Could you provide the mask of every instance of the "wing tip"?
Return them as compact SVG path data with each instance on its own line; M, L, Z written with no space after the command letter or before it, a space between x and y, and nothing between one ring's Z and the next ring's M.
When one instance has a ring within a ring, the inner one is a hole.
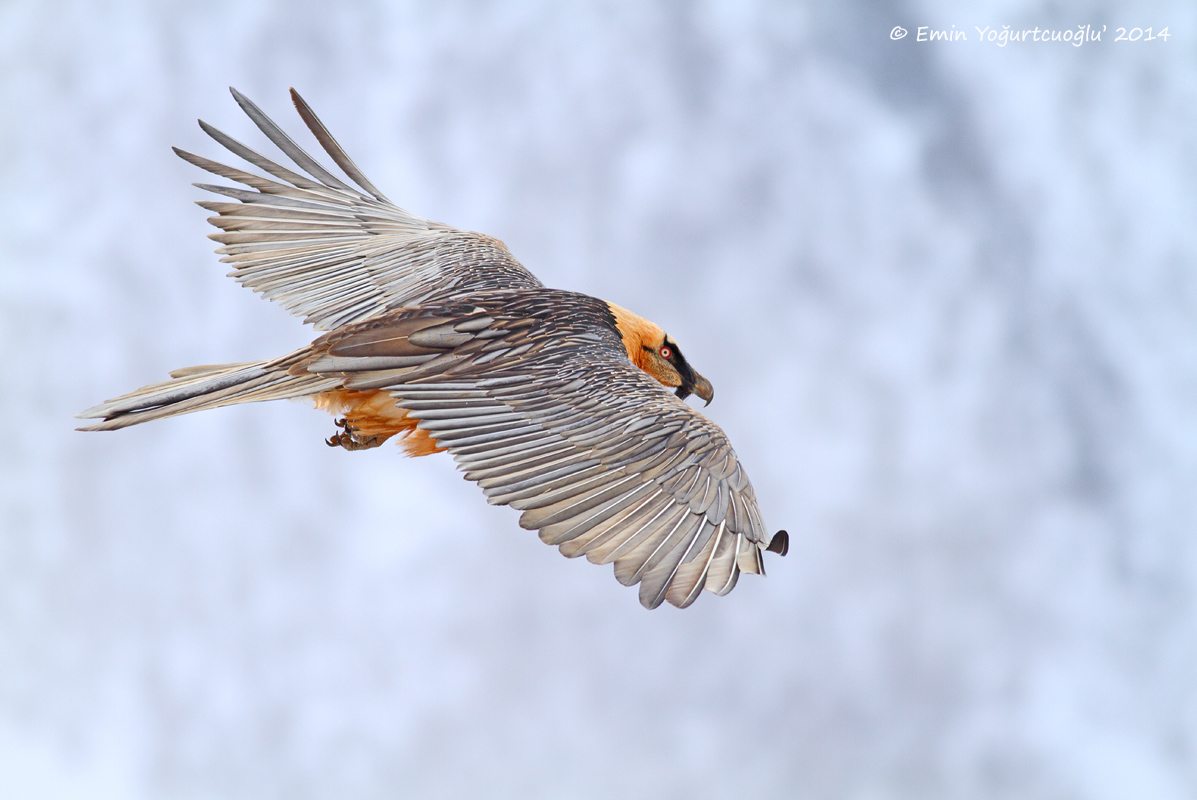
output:
M787 531L783 529L778 531L771 539L765 550L769 552L773 552L783 557L787 555L789 546L789 536Z
M644 591L639 592L639 603L647 610L654 610L661 606L665 598L664 592L657 592L655 593Z
M293 105L296 110L308 125L310 130L311 126L307 119L308 116L316 117L310 107L294 87L289 87L289 95Z
M198 125L203 132L209 136L219 141L220 134L222 133L208 122L201 118L197 120Z

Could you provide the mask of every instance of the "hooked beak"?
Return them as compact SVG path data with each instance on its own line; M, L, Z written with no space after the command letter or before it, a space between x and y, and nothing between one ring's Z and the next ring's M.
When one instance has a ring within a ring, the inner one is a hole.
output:
M683 400L692 393L696 395L705 401L704 407L710 404L713 398L713 386L709 381L696 372L693 371L694 381L685 381L676 391L676 396Z

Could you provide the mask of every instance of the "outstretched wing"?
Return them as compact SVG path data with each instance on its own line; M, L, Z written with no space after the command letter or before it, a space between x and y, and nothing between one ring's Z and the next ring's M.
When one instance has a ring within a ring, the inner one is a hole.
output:
M199 201L199 205L217 214L208 221L223 231L209 237L224 245L215 251L235 267L231 275L244 285L277 302L319 330L328 330L396 308L477 291L542 287L541 282L517 262L501 241L486 235L463 231L416 216L392 204L361 172L294 89L290 93L302 119L331 158L360 190L336 177L305 152L248 99L232 88L233 97L257 126L305 175L281 166L200 120L200 127L226 149L275 178L248 173L175 148L176 153L194 165L251 189L200 184L196 186L237 201Z
M682 608L692 603L704 588L721 595L733 589L740 572L763 573L761 551L769 541L749 480L723 431L629 362L618 335L600 324L601 302L562 291L484 297L469 306L412 309L328 335L314 346L320 354L307 368L322 374L339 373L346 388L385 389L458 464L468 479L479 483L491 503L509 505L523 512L519 523L571 557L584 555L593 563L614 563L615 576L626 585L640 583L640 602L653 609L664 600Z

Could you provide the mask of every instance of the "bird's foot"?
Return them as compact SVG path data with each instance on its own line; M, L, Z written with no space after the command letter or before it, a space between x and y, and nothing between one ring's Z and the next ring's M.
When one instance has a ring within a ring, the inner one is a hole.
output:
M369 449L380 446L389 437L376 435L364 436L345 418L335 420L334 424L343 430L325 441L331 447L339 446L350 451Z

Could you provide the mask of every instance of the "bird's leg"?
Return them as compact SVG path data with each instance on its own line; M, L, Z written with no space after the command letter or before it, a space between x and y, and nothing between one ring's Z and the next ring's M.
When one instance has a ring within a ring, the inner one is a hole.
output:
M362 436L351 422L347 418L336 419L334 424L343 431L335 434L325 441L331 447L339 446L347 450L353 451L373 448L381 445L389 437L376 435L370 436Z

